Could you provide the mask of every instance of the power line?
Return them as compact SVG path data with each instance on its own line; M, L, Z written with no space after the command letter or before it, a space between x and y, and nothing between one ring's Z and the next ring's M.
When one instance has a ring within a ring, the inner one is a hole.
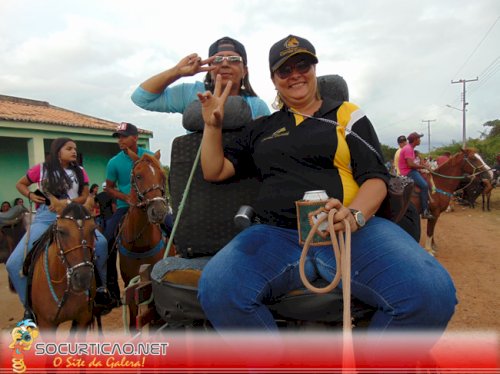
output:
M455 76L457 76L460 71L462 70L472 57L478 49L483 42L485 40L496 24L500 19L500 17L499 15L492 25L488 30L484 36L477 45L469 56L464 63L458 70L454 75Z
M479 48L483 42L487 37L500 19L499 15L496 19L479 42L466 60L458 70L453 76L457 76L459 73L466 65L475 53ZM443 90L439 97L443 97L449 88L449 86L444 88L443 89ZM482 79L483 81L483 77L481 77Z

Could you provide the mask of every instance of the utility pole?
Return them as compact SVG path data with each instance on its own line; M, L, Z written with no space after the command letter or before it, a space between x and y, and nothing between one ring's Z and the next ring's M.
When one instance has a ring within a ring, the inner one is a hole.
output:
M435 119L433 120L422 120L422 122L427 122L428 130L428 151L430 157L431 148L430 133L430 122L432 122L436 121Z
M462 100L463 106L462 104L463 124L463 142L462 146L465 150L466 144L466 107L468 104L466 101L466 83L474 81L478 81L478 77L476 77L476 79L467 80L465 79L461 79L457 81L451 81L452 84L458 83L462 83L463 87L462 92Z

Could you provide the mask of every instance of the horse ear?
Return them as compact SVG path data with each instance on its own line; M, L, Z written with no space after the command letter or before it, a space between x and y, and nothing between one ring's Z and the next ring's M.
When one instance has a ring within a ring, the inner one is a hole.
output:
M52 195L47 193L47 195L51 203L51 204L55 209L57 213L57 214L61 214L63 210L66 206L66 202L65 201L61 201Z
M91 213L93 212L93 209L95 205L95 201L94 197L93 197L89 195L89 196L86 200L83 206Z
M127 154L134 162L138 160L139 159L138 155L129 148L127 147L125 150L125 151Z
M154 155L157 160L160 160L161 156L161 154L160 150L157 150Z

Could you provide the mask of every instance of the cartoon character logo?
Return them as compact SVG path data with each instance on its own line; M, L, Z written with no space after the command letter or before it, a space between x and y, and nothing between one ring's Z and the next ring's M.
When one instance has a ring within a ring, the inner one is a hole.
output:
M11 333L13 341L9 346L13 351L12 358L12 368L14 373L23 373L27 370L24 360L24 356L23 352L30 350L34 341L39 335L39 331L35 323L29 318L18 323Z

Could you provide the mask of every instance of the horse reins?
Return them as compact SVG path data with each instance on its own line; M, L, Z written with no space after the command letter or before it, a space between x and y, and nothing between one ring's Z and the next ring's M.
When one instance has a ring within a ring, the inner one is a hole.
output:
M73 291L71 285L71 278L75 270L84 267L89 267L92 273L94 273L95 247L89 247L87 242L84 238L83 229L83 222L92 218L91 216L86 216L82 219L76 219L70 216L59 217L58 215L55 225L53 227L53 232L56 244L58 257L66 268L66 289L64 292L63 296L60 301L51 283L61 283L64 278L60 280L55 280L51 279L50 274L48 260L48 251L50 244L48 241L45 250L45 254L44 269L51 294L58 306L58 309L55 318L57 321L58 316L68 297L69 293ZM81 244L65 250L62 245L60 237L58 233L58 227L57 223L59 219L68 219L75 223L80 233ZM86 252L88 249L91 255L91 260L85 260L73 266L69 262L66 257L67 254L77 249L81 249ZM90 307L90 299L89 297L89 309ZM83 292L87 292L90 290L86 290Z
M441 174L434 171L429 171L430 175L430 179L432 187L432 191L435 192L440 193L451 198L455 196L460 191L462 191L472 184L474 177L488 171L492 170L492 168L485 168L483 164L479 167L476 167L469 159L465 154L464 160L473 170L472 174L468 175L456 176L450 176ZM436 188L432 175L435 175L447 179L470 179L469 183L460 189L454 191L454 193L450 193L446 191ZM475 171L479 169L486 169L481 171Z

